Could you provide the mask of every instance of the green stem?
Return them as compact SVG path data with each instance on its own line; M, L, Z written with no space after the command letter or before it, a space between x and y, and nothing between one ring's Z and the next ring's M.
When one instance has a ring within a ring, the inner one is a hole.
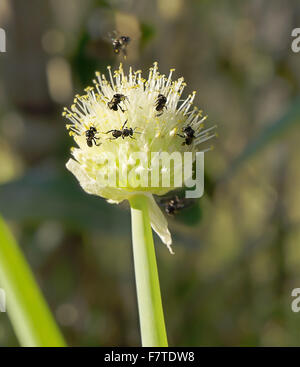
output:
M133 253L134 261L136 283L139 314L142 342L142 347L167 347L168 345L163 312L157 267L153 239L148 210L148 200L146 196L141 195L139 196L134 196L130 201L131 208L132 226Z
M6 301L7 311L20 344L25 347L61 347L66 345L59 331L38 287L22 253L6 224L0 216L0 285L6 293Z

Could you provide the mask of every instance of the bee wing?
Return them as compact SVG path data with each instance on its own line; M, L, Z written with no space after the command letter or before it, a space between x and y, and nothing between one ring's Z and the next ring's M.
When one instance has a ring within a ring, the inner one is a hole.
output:
M114 31L108 32L107 36L110 41L112 41L116 39L120 36L120 32L116 30L112 30Z
M113 38L112 37L111 32L107 33L104 33L103 35L103 32L101 38L104 42L109 43L113 43L111 42L115 39Z

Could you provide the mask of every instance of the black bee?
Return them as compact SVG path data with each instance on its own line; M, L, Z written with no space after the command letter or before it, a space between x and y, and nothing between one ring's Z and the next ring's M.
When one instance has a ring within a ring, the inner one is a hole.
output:
M124 114L124 111L120 105L120 103L125 101L125 99L129 100L128 99L125 95L121 94L114 94L113 97L110 102L107 103L108 107L112 110L117 111L119 107Z
M114 31L114 32L110 34L110 39L111 37L112 44L114 51L116 54L120 54L122 52L124 56L125 59L127 55L127 51L126 49L131 40L132 39L128 36L120 35L118 31Z
M97 133L97 129L95 127L91 126L85 133L87 145L90 147L94 146L93 145L93 143L97 146L101 145L99 144L95 141L100 139L95 136Z
M121 136L123 140L126 137L131 137L129 138L134 139L133 137L134 131L135 129L130 128L126 128L125 125L126 125L128 120L126 120L123 125L121 129L122 130L119 130L115 129L107 131L106 134L111 133L114 139L118 139Z
M195 133L194 129L190 126L187 126L182 129L183 135L179 134L176 134L179 136L185 139L185 141L181 144L184 145L191 145L195 137Z
M155 107L156 111L160 112L160 113L156 115L159 116L163 113L163 109L166 108L167 110L166 102L167 104L167 99L163 94L159 94L157 98L155 103Z
M169 199L164 200L164 198L161 202L165 204L165 211L168 215L172 216L176 214L182 210L190 206L193 202L193 201L183 198L179 198L177 195Z

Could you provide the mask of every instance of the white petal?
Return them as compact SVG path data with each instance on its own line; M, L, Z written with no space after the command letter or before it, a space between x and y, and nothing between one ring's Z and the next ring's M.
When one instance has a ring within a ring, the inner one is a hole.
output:
M149 215L152 229L156 232L161 239L167 246L171 254L175 254L174 253L171 247L172 241L171 235L168 229L168 224L166 219L156 202L151 194L144 194L148 199L148 203ZM66 166L75 176L84 190L90 194L99 195L95 181L88 176L86 172L79 163L70 158L66 165ZM111 199L107 202L114 203L118 203L126 198L121 198L118 200L113 200ZM126 197L133 195L136 193L131 193Z
M69 160L66 164L67 169L72 172L79 182L81 186L87 193L91 194L98 195L96 188L95 181L89 177L82 165L72 159L69 159Z
M152 229L156 232L161 239L167 246L171 254L175 254L174 253L171 247L172 241L171 235L168 229L168 223L164 215L151 194L145 196L149 197L148 198L148 205L149 213L151 224Z

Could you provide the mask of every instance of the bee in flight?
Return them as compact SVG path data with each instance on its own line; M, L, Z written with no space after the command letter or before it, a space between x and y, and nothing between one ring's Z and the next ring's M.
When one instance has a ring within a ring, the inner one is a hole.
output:
M156 100L155 104L155 108L159 113L155 116L159 117L158 116L162 115L164 107L165 108L167 109L166 102L167 104L167 99L163 94L159 94Z
M135 129L125 127L125 124L126 126L128 120L126 120L123 125L121 129L122 130L113 129L106 132L106 134L111 133L112 133L113 138L110 138L114 140L120 138L118 137L122 137L123 140L126 137L130 137L131 139L135 139L133 136L134 132Z
M125 101L127 99L128 101L128 99L125 95L121 94L114 94L111 100L107 104L110 109L116 111L117 111L119 107L120 109L124 114L124 111L120 105L120 103Z
M168 199L162 199L161 202L164 206L165 211L168 215L172 216L176 214L182 210L192 205L194 201L192 200L187 199L183 198L179 198L177 195Z
M100 139L95 136L97 133L97 129L95 127L91 126L85 133L87 145L90 147L92 147L94 142L95 146L99 146L101 144L97 144L97 141L95 141Z
M183 135L179 134L176 134L179 136L184 139L185 139L182 145L191 145L193 141L196 136L194 135L195 133L194 129L190 126L187 126L182 129Z
M126 58L127 54L127 47L131 40L130 36L120 35L121 34L117 31L113 31L113 32L109 34L112 44L115 54L118 54L123 53L124 58Z

